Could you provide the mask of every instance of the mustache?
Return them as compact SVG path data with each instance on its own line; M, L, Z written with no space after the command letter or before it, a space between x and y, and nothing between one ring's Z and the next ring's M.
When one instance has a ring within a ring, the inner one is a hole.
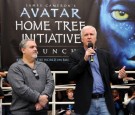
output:
M37 54L38 54L38 51L33 52Z

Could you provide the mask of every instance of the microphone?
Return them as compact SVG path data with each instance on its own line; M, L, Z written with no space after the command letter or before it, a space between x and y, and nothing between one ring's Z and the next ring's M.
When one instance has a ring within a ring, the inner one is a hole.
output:
M88 48L92 48L93 50L93 43L89 42L88 44ZM93 62L94 60L93 55L90 55L90 61Z

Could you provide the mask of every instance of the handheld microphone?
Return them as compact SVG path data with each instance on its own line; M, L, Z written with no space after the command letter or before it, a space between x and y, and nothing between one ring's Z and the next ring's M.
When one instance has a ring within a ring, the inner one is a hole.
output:
M92 48L93 50L93 45L90 41L88 44L88 48ZM94 60L93 55L90 55L90 61L93 62Z

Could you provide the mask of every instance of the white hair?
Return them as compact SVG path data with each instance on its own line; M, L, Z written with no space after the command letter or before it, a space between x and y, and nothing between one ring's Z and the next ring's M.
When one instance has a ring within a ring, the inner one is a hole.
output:
M93 29L94 29L95 33L96 37L97 36L97 32L95 28L95 27L89 25L85 26L82 28L80 34L82 39L84 31L84 30L88 28Z

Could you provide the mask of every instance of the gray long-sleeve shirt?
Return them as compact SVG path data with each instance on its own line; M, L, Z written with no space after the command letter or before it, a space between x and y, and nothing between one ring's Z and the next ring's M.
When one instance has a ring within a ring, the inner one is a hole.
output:
M35 63L35 67L34 68L37 72L39 76L39 79L36 79L34 72L33 74L33 69L32 69L20 59L18 62L16 62L10 66L8 73L7 78L11 86L13 91L12 94L12 99L11 110L12 112L23 111L29 111L29 107L32 105L33 105L38 101L39 95L47 94L50 98L52 96L54 89L54 80L52 76L51 72L49 68L45 63L36 61Z

